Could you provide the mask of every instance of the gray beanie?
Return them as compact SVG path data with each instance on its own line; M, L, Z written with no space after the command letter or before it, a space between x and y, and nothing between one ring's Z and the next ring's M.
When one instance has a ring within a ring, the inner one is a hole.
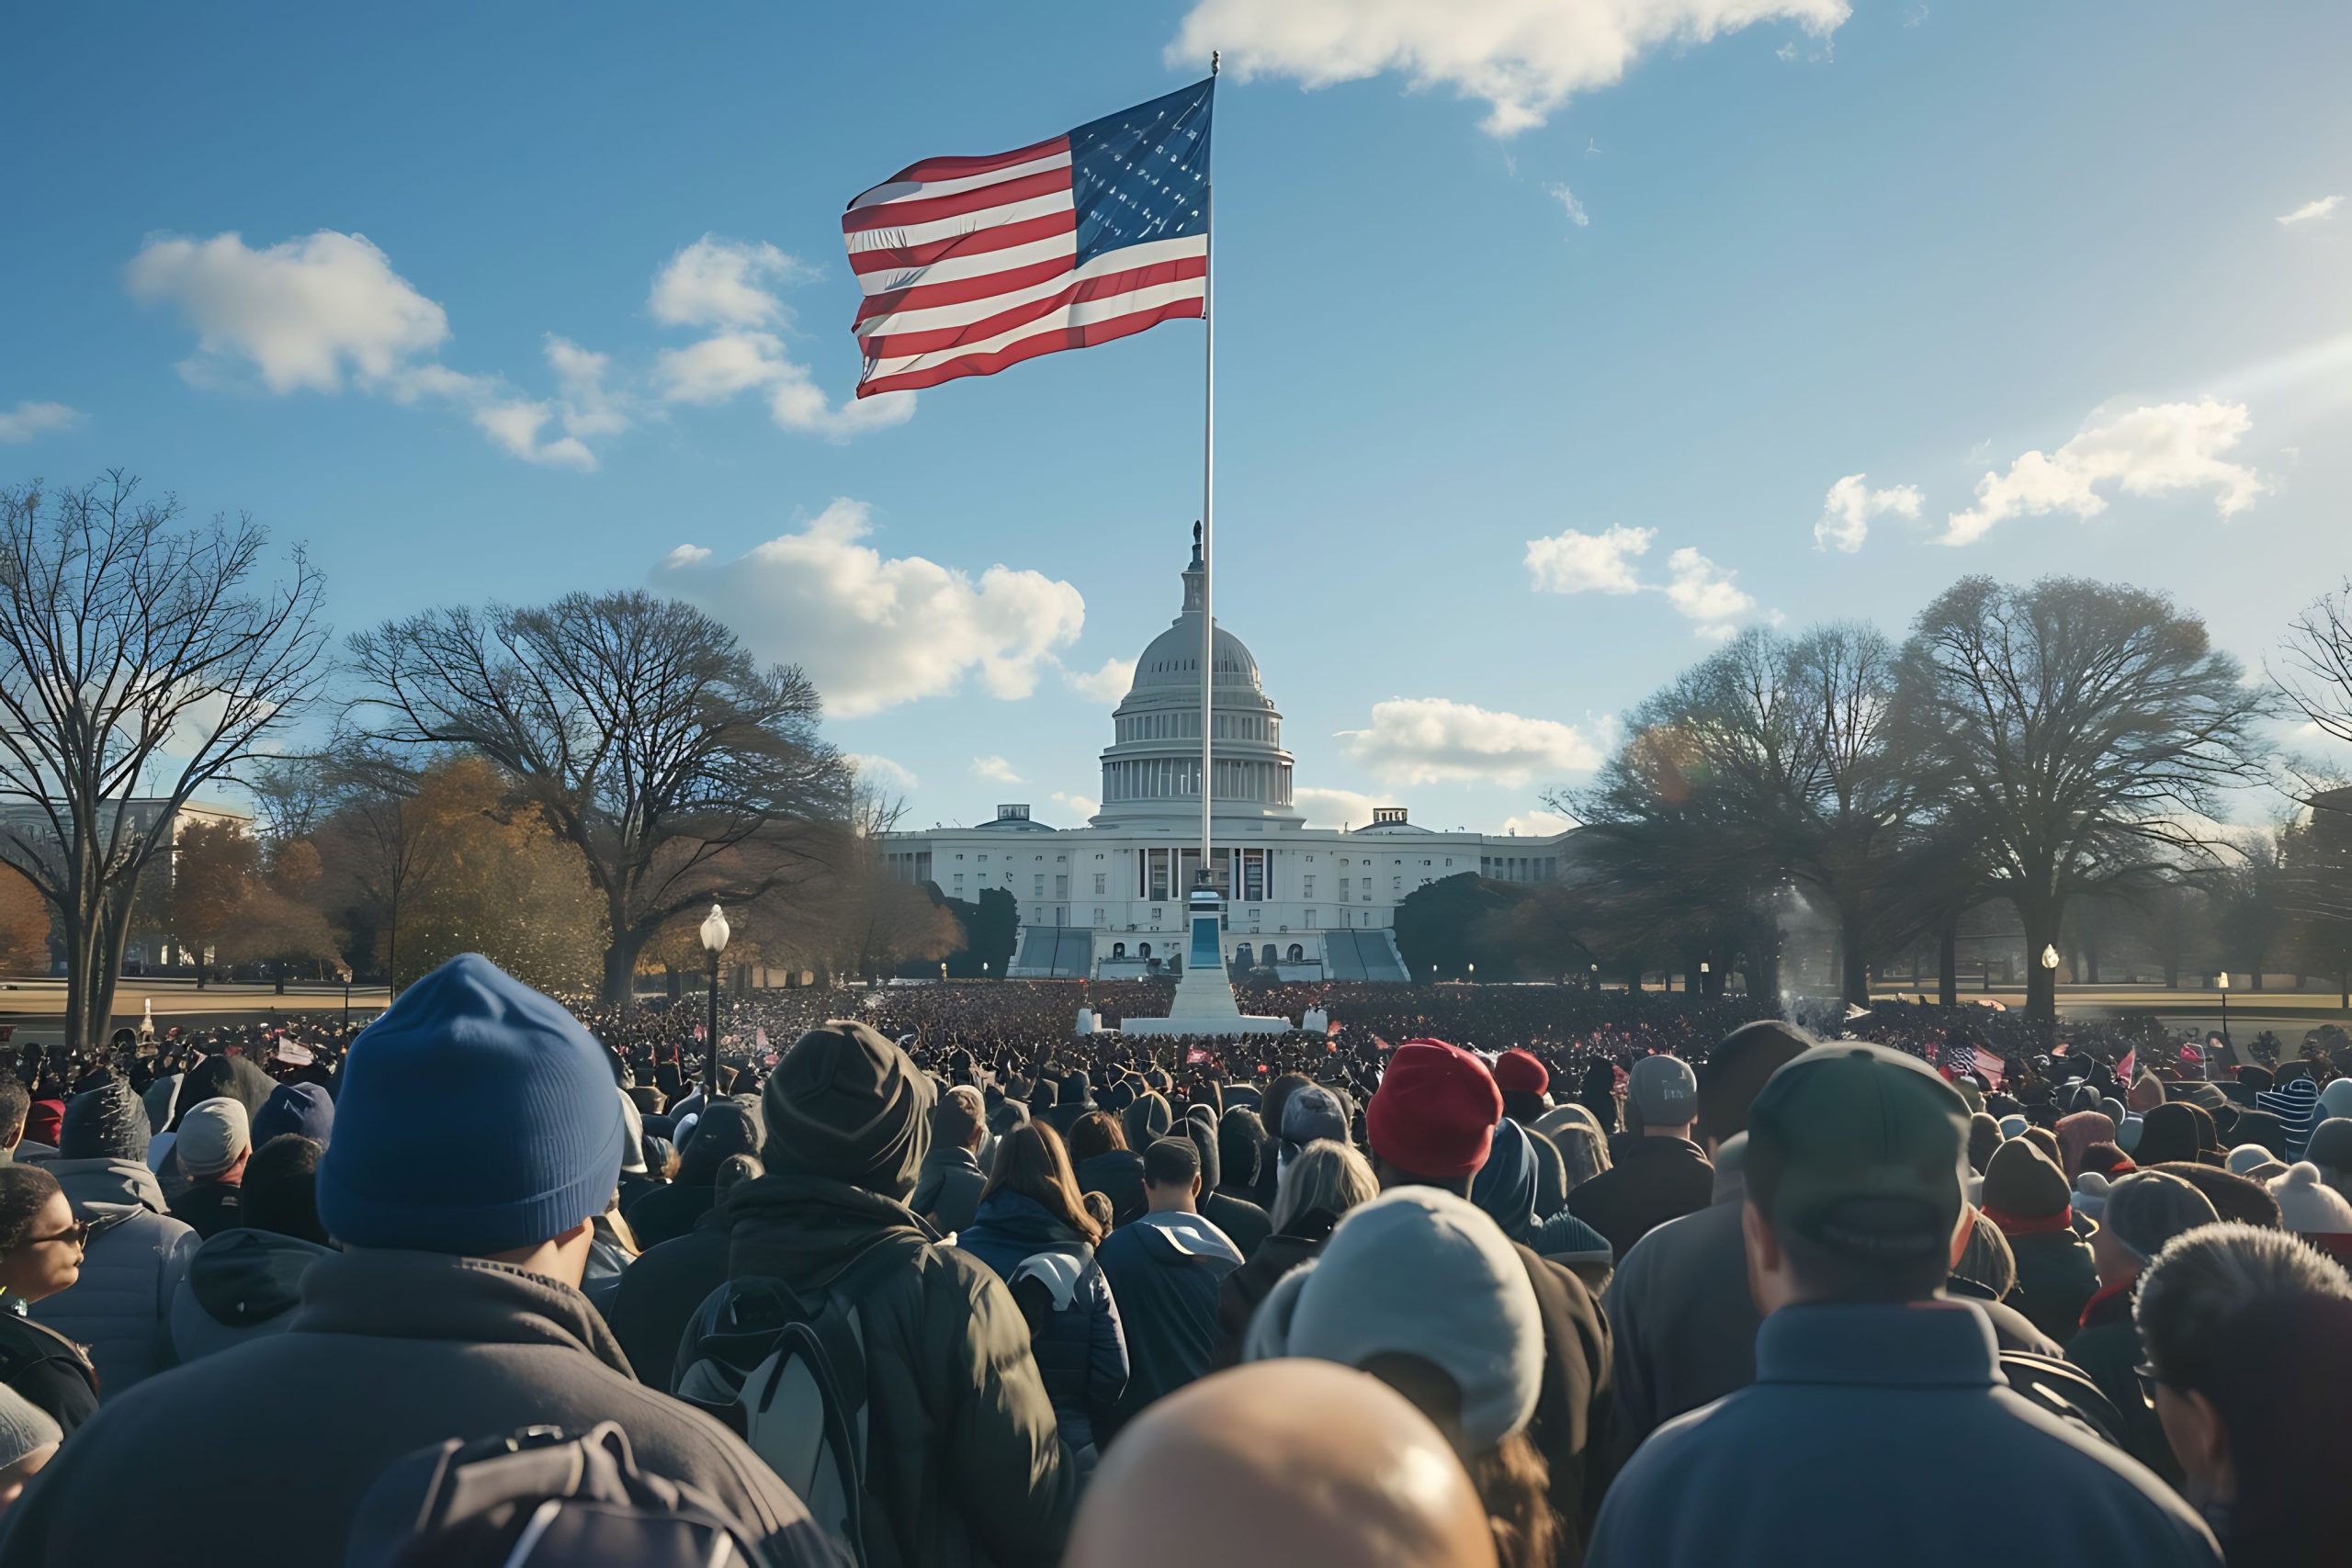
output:
M1482 1454L1527 1425L1538 1401L1544 1361L1544 1329L1536 1299L1519 1255L1494 1222L1467 1201L1436 1189L1403 1187L1351 1209L1334 1229L1318 1259L1291 1271L1260 1311L1249 1345L1251 1359L1301 1355L1356 1367L1386 1353L1423 1358L1449 1375L1460 1392L1460 1444L1465 1455Z
M2335 1117L2322 1122L2314 1128L2306 1145L2305 1159L2330 1171L2341 1171L2352 1167L2352 1119Z
M62 1442L62 1433L59 1425L51 1416L6 1385L0 1385L0 1467L13 1465L38 1450Z
M641 1113L625 1088L617 1090L621 1098L624 1130L621 1170L623 1174L648 1175L643 1147L643 1125Z
M2199 1226L2217 1223L2219 1214L2206 1196L2189 1182L2162 1171L2146 1171L2131 1174L2115 1182L2107 1196L2101 1223L2116 1242L2144 1265L2174 1237Z

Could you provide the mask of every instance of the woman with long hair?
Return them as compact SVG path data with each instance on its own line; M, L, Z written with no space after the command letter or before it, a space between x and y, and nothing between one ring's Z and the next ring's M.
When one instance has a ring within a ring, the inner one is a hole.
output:
M1061 1139L1044 1122L1034 1122L1014 1129L999 1142L990 1176L971 1222L957 1236L956 1246L989 1266L1006 1282L1030 1325L1033 1352L1065 1438L1084 1474L1091 1470L1097 1454L1096 1427L1108 1421L1128 1380L1129 1361L1115 1303L1092 1250L1104 1233L1083 1200Z
M78 1220L55 1177L37 1165L0 1166L0 1381L50 1416L67 1436L96 1411L99 1394L95 1371L82 1348L27 1316L28 1306L71 1288L79 1280L90 1231L89 1223Z
M1317 1140L1307 1145L1282 1173L1272 1218L1273 1229L1251 1257L1220 1281L1217 1307L1218 1338L1211 1359L1212 1370L1239 1364L1249 1324L1256 1310L1285 1273L1317 1255L1342 1216L1379 1193L1377 1179L1364 1156L1349 1145L1331 1140Z

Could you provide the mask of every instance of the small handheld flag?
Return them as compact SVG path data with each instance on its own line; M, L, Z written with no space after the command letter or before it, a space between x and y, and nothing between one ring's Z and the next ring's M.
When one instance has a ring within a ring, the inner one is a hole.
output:
M988 375L1032 356L1112 341L1168 320L1205 315L1212 78L1003 154L924 159L852 199L842 220L850 263L866 296L852 327L865 359L856 396L931 387L960 377Z

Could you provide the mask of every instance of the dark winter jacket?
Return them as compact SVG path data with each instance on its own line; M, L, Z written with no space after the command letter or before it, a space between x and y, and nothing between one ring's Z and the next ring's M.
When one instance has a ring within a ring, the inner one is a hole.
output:
M91 1362L79 1346L22 1315L25 1303L12 1296L0 1296L0 1381L57 1422L62 1433L70 1437L97 1411L100 1392Z
M1148 1215L1107 1237L1097 1252L1125 1331L1131 1375L1113 1424L1121 1427L1155 1400L1199 1378L1207 1371L1216 1335L1218 1293L1223 1280L1242 1261L1228 1239L1197 1213L1171 1213Z
M1471 1201L1496 1221L1508 1237L1574 1270L1590 1290L1599 1291L1607 1285L1613 1259L1611 1243L1592 1226L1571 1213L1559 1213L1540 1220L1536 1206L1541 1168L1537 1147L1552 1148L1548 1139L1530 1134L1508 1117L1498 1124L1487 1160L1474 1179Z
M670 1393L674 1380L674 1364L687 1324L702 1303L727 1280L729 1241L722 1208L707 1214L685 1235L669 1240L640 1254L621 1274L605 1314L637 1376L648 1386Z
M202 1241L241 1225L241 1188L233 1183L205 1180L192 1183L169 1206L169 1216L189 1225Z
M883 1251L899 1259L858 1292L868 1368L868 1551L879 1562L955 1568L975 1562L1049 1563L1059 1555L1075 1502L1078 1471L1061 1440L1020 1309L991 1269L968 1253L935 1244L934 1234L904 1204L831 1179L777 1172L738 1186L729 1192L729 1276L775 1278L800 1291L830 1286L854 1266L869 1280ZM872 1535L878 1522L890 1537L877 1552Z
M1271 1234L1253 1255L1226 1276L1219 1287L1217 1302L1217 1337L1209 1365L1213 1371L1240 1363L1250 1324L1256 1311L1285 1273L1317 1256L1337 1223L1337 1217L1320 1209L1299 1215L1287 1229Z
M1623 1259L1641 1238L1658 1224L1707 1208L1713 1193L1713 1170L1703 1151L1685 1138L1644 1136L1624 1138L1614 1166L1575 1189L1567 1197L1566 1209L1606 1237L1618 1259Z
M716 1196L715 1185L708 1181L698 1183L668 1183L648 1190L623 1214L641 1250L647 1250L690 1232L698 1221L713 1208Z
M285 1332L299 1303L301 1280L313 1264L334 1250L307 1240L257 1229L232 1228L200 1244L190 1256L187 1269L174 1296L168 1319L176 1359L187 1362L254 1338Z
M1091 1157L1077 1168L1075 1175L1081 1191L1100 1191L1112 1201L1114 1225L1123 1227L1142 1215L1147 1209L1141 1155L1128 1149L1116 1149Z
M2143 1391L2135 1368L2145 1359L2142 1341L2133 1318L2132 1290L2128 1283L2117 1288L2101 1288L2086 1305L2079 1329L2064 1348L2064 1358L2091 1377L2122 1416L2121 1438L2126 1451L2177 1488L2184 1475L2157 1416Z
M1197 1114L1189 1113L1179 1124L1180 1131L1193 1142L1201 1162L1202 1195L1198 1204L1200 1213L1227 1237L1246 1262L1272 1230L1268 1213L1245 1196L1225 1190L1222 1153L1215 1120L1204 1108Z
M1035 1200L1022 1193L1001 1190L982 1201L975 1219L958 1235L957 1246L987 1264L1008 1285L1032 1328L1032 1348L1064 1439L1086 1468L1097 1445L1096 1424L1109 1422L1129 1377L1128 1356L1119 1312L1091 1248Z
M1659 1428L1614 1480L1585 1560L1591 1568L1690 1568L1901 1562L1911 1568L1982 1568L1985 1563L2130 1564L2134 1568L2217 1568L2221 1558L2204 1524L2155 1478L2095 1438L2010 1393L1998 1366L1992 1327L1971 1303L1796 1305L1771 1314L1758 1336L1754 1384ZM1969 1503L1954 1504L1953 1476L1967 1476Z
M164 1214L164 1198L153 1174L137 1161L115 1158L48 1160L44 1167L58 1179L77 1217L95 1226L76 1285L31 1306L31 1318L87 1348L106 1397L111 1400L175 1362L168 1321L170 1304L199 1239L189 1226Z
M106 1568L141 1562L235 1562L239 1568L308 1568L338 1562L357 1502L392 1461L453 1435L487 1438L545 1423L582 1432L606 1418L621 1422L643 1469L703 1489L796 1560L810 1526L801 1504L751 1450L710 1417L635 1382L615 1340L580 1292L548 1278L489 1260L402 1250L337 1252L311 1268L289 1330L220 1352L108 1402L5 1518L0 1565ZM237 1509L232 1525L222 1525L220 1472L191 1454L259 1455L286 1478L263 1505ZM125 1506L124 1478L137 1477L136 1506Z
M1573 1269L1540 1256L1523 1244L1514 1244L1533 1290L1544 1332L1544 1362L1536 1407L1527 1431L1530 1439L1548 1462L1551 1502L1562 1523L1561 1562L1578 1562L1599 1503L1613 1472L1611 1432L1615 1417L1610 1326L1594 1295Z
M2096 1262L2089 1247L2070 1227L2009 1235L2007 1238L2016 1260L2016 1282L2006 1300L2039 1329L2064 1347L2078 1330L2083 1312L2098 1287Z
M923 1160L909 1206L944 1234L955 1235L969 1224L987 1181L972 1151L959 1147L944 1147L935 1143Z

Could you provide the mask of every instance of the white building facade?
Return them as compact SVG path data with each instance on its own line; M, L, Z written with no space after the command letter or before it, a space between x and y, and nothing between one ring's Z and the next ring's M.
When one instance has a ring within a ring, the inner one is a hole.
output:
M1131 689L1114 710L1113 742L1102 752L1101 809L1083 828L1056 829L1034 819L1026 804L999 805L995 818L973 828L893 833L884 847L888 863L902 881L934 883L946 897L975 901L983 889L1002 889L1017 900L1021 931L1012 977L1134 977L1175 967L1182 942L1186 897L1199 869L1202 570L1197 543L1184 574L1182 613L1140 655ZM1263 690L1257 662L1242 641L1219 626L1213 630L1213 812L1216 880L1227 897L1225 950L1228 966L1273 968L1283 979L1408 979L1391 934L1396 907L1419 887L1466 872L1511 882L1545 882L1560 877L1570 833L1539 838L1437 831L1412 823L1404 807L1377 809L1373 822L1345 829L1309 828L1294 805L1294 757L1282 746L1282 716Z

